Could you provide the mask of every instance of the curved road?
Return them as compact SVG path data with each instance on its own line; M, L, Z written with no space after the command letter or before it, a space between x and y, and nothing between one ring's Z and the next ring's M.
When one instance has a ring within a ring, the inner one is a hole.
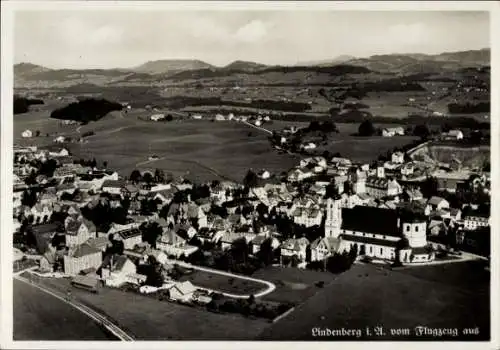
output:
M183 267L190 268L211 273L242 279L263 284L267 286L266 289L258 293L254 294L254 297L261 297L270 293L274 291L276 287L273 283L264 280L231 273L219 270L204 267L190 264L182 261L174 260L168 260L171 262ZM206 289L217 292L229 297L241 299L245 299L250 297L250 295L238 295L217 291L202 287L198 288Z
M99 324L102 325L111 332L122 341L133 341L134 338L121 329L116 325L111 322L102 315L88 307L74 301L75 300L70 300L46 288L36 284L23 277L17 274L13 277L18 280L28 284L48 294L49 294L63 302L70 305L86 315L95 321Z

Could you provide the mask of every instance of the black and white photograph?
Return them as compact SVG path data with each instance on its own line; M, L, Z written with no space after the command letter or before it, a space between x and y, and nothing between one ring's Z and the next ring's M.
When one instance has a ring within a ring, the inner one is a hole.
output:
M421 347L436 341L447 347L462 342L483 349L494 349L498 289L492 269L497 271L498 229L494 216L498 176L498 120L498 79L492 79L492 63L500 64L493 31L498 2L323 2L102 2L94 1L42 2L2 1L2 191L1 228L3 349L38 347L97 343L102 347L141 342L191 341L245 341L308 342L301 346L331 346L369 342L414 342Z

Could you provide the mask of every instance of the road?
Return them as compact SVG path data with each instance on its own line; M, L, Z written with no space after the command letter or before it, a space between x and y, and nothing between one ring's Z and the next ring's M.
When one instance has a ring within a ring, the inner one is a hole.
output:
M20 273L15 273L14 278L25 283L29 284L34 287L42 291L75 308L89 317L99 324L103 326L112 333L118 338L122 341L133 341L134 338L121 329L116 325L109 321L106 317L84 305L77 302L73 299L69 299L65 296L61 296L59 292L55 292L37 284L33 283L29 280L25 278L20 276Z
M276 289L276 286L271 282L246 276L234 274L232 273L214 269L204 267L190 264L182 261L174 260L169 260L170 263L178 265L184 267L216 274L242 279L263 284L267 286L266 289L258 293L254 294L254 297L261 297L268 294L272 292ZM201 288L220 293L226 296L239 299L246 299L250 297L250 295L238 295L212 290L203 287L199 287Z
M274 134L271 131L262 127L257 126L246 121L240 121L243 123L254 128L265 132L271 135Z

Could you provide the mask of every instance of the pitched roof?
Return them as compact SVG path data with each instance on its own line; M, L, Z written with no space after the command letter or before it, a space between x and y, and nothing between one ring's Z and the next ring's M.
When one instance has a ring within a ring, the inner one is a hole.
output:
M395 210L381 208L362 206L356 206L353 208L342 208L342 223L341 228L344 230L394 236L399 236L399 230L397 225L398 215Z
M382 246L395 247L398 245L398 241L395 241L380 239L369 237L358 236L350 235L345 235L343 234L339 236L342 240L355 242L358 243L370 244Z
M120 188L126 185L125 181L121 180L105 180L103 183L102 188L107 187Z
M97 253L100 253L101 251L95 247L88 244L88 243L84 243L78 246L77 246L75 250L73 251L72 255L74 258L78 258L89 255Z
M185 282L180 282L174 285L172 288L176 288L182 295L187 295L195 292L197 290L196 289L190 281L183 281Z
M436 196L434 196L429 199L428 204L434 205L438 205L439 204L443 201L447 201L444 198Z
M134 237L142 235L141 231L137 228L129 228L116 232L117 236L118 235L123 239L127 239L133 237Z
M48 223L50 224L45 224L34 226L32 226L32 230L35 235L42 235L44 234L56 232L58 228L58 224L54 223Z

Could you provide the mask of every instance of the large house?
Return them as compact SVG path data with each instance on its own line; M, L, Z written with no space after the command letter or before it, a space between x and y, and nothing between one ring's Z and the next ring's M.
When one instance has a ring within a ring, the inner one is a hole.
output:
M113 232L114 236L115 239L118 240L122 241L124 246L124 249L131 249L136 245L141 243L142 241L142 234L140 230L136 227L131 227L115 232Z
M402 188L400 184L394 179L383 178L377 177L369 177L366 182L366 192L371 196L375 198L379 198L391 196L396 196L402 193Z
M92 238L96 238L96 227L92 222L82 218L83 219L68 220L65 226L66 230L65 238L66 246L70 247L77 246L87 241Z
M305 237L298 239L292 238L287 240L281 244L280 249L281 254L280 255L280 261L282 265L286 261L284 260L289 260L293 258L297 259L298 264L306 262L307 254L307 248L310 243Z
M129 275L135 275L137 271L136 266L130 259L123 255L115 258L113 256L109 256L103 263L102 268L101 278L105 281L105 284L109 286L118 287L129 281Z
M322 212L317 208L309 208L299 207L295 209L293 215L294 223L299 225L303 225L307 227L316 226L321 225L322 217L323 217Z
M463 219L464 227L465 230L475 230L482 227L486 227L490 226L490 215L488 214L481 213L477 212L479 213L473 213L465 215Z
M94 247L87 243L85 243L76 247L70 248L68 254L63 256L64 266L64 272L69 275L77 275L80 271L91 268L95 268L96 270L101 266L102 262L102 252L98 248Z
M405 133L404 128L402 127L396 127L394 128L386 128L382 129L382 136L387 137L392 137L398 135L404 135Z

